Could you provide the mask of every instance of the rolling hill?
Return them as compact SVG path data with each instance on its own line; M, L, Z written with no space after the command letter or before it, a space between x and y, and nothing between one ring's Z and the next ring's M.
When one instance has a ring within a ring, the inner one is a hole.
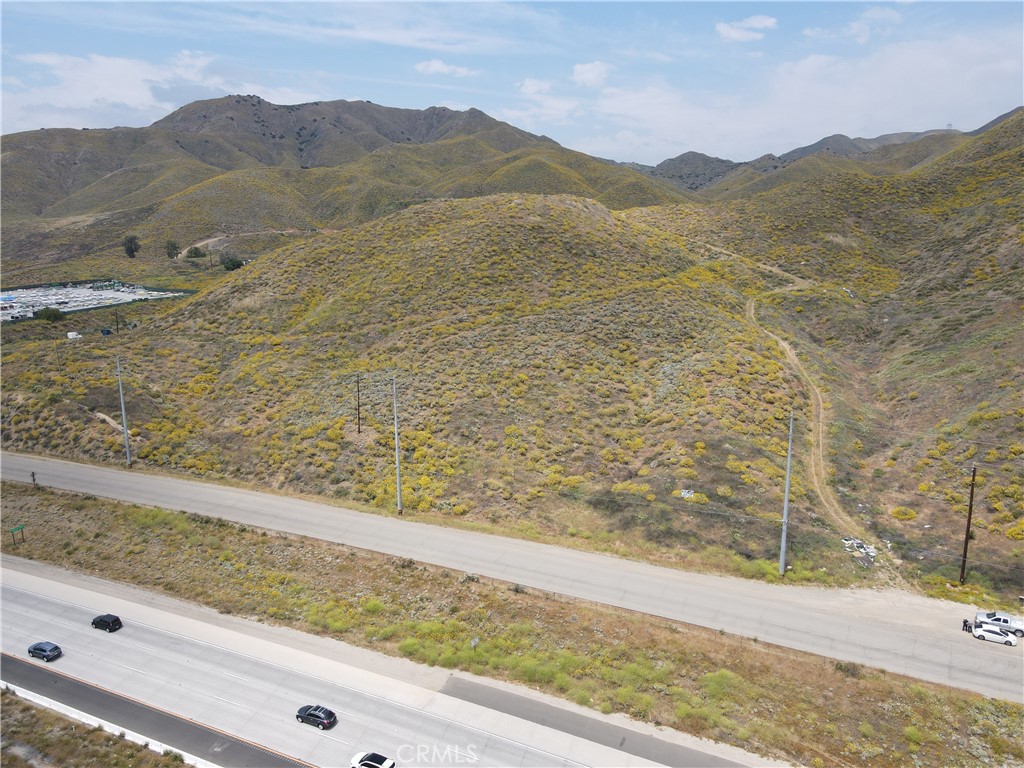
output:
M4 273L24 282L124 273L201 290L178 303L126 309L138 328L112 337L97 335L110 321L103 313L4 327L3 446L114 463L121 457L120 433L92 414L117 412L114 354L126 365L126 398L137 459L147 465L329 497L390 512L397 502L391 397L399 396L404 511L429 519L774 579L790 413L797 425L791 500L793 580L849 584L882 578L842 552L841 536L866 537L884 551L888 577L914 579L939 592L958 570L971 465L979 468L974 510L975 585L1005 597L1018 595L1024 559L1022 308L1024 113L1017 113L976 136L935 135L881 146L853 159L814 153L774 170L684 194L634 171L563 149L475 112L393 110L362 102L277 107L248 96L192 104L146 129L77 132L41 131L5 138ZM164 255L164 240L189 244L214 239L252 261L231 273ZM145 247L134 261L118 250L126 232L138 233ZM74 345L54 343L73 327L86 337Z

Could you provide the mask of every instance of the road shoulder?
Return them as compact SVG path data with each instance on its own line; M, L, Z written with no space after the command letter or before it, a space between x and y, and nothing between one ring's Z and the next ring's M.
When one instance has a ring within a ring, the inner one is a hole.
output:
M5 555L0 560L0 577L5 585L92 608L99 613L112 612L162 630L223 647L231 647L237 652L311 675L328 676L362 692L386 691L388 699L438 716L469 723L485 730L596 766L683 765L672 756L692 758L694 751L708 755L714 765L787 766L724 744L697 738L674 730L634 721L621 715L605 715L528 688L455 671L421 665L330 639L224 614L170 596L24 559ZM614 745L593 742L590 736L602 730L620 735ZM533 706L548 716L523 717Z

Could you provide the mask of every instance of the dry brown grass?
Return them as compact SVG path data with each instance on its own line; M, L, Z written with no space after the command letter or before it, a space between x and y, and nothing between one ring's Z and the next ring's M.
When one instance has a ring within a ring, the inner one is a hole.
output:
M615 711L805 765L940 766L976 765L979 759L1002 765L1024 765L1024 710L1020 706L694 627L526 590L503 583L328 543L231 525L220 521L5 484L5 517L31 520L25 544L4 543L3 551L166 592L230 613L323 634L378 651L525 684L606 712Z
M183 763L181 756L172 752L158 754L143 746L128 741L122 737L108 733L98 727L90 728L25 700L5 688L0 696L3 715L0 724L2 765L6 768L43 768L50 766L73 768L92 766L143 768L179 768Z

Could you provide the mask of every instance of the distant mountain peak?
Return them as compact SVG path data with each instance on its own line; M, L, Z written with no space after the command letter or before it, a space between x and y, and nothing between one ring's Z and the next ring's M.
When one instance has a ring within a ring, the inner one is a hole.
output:
M663 180L679 188L692 191L704 190L744 170L762 174L775 172L802 158L821 153L838 157L851 158L862 156L884 147L910 143L938 135L972 136L981 134L1022 111L1024 107L1017 107L974 131L964 133L950 128L936 129L919 132L898 132L870 138L851 138L837 132L812 144L794 149L779 156L766 154L752 161L740 163L692 151L688 151L653 166L632 163L627 165L651 177Z

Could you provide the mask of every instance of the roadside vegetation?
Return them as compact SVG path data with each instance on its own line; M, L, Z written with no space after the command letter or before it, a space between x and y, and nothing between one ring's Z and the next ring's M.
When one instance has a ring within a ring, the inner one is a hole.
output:
M617 712L807 766L925 766L1024 765L1024 707L729 635L713 629L680 624L560 597L485 578L305 538L238 526L217 520L6 483L3 487L5 519L31 521L23 543L3 542L3 552L155 590L253 620L284 625L420 662L525 684L606 713Z
M97 766L108 768L180 768L184 763L181 755L170 751L159 754L142 745L128 741L122 736L109 733L98 727L89 727L19 697L5 687L0 695L0 707L4 711L0 722L0 754L4 768L47 768L54 765L63 768L86 768Z

